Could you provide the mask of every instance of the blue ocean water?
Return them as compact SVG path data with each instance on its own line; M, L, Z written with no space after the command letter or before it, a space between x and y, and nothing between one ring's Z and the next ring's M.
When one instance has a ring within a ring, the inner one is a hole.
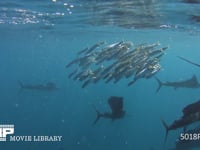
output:
M172 87L162 87L158 94L155 92L158 86L157 82L153 77L149 79L140 79L133 85L127 88L127 80L124 79L116 84L112 83L106 84L101 81L96 84L91 84L85 88L81 88L81 83L68 78L69 73L74 69L64 67L77 56L77 52L100 41L104 41L111 44L122 40L131 41L135 44L160 42L161 46L169 46L160 63L163 68L155 75L163 81L179 81L191 78L195 74L200 81L200 68L196 67L177 58L177 56L182 56L200 64L199 58L200 36L199 19L198 21L199 3L191 4L184 1L142 1L97 1L47 0L43 1L33 0L27 1L23 0L7 1L0 1L0 44L1 48L0 61L0 77L1 75L0 94L0 124L15 124L15 135L60 135L63 137L61 142L27 142L23 141L15 142L0 142L1 147L5 150L21 149L28 150L128 150L160 150L174 148L176 140L179 136L182 129L170 132L164 149L163 145L165 134L165 130L159 118L163 119L169 124L181 117L183 107L199 99L199 89L191 89L183 88L174 90ZM107 99L112 95L124 97L124 108L126 112L125 118L112 122L111 120L101 119L94 127L92 124L97 115L91 105L95 105L102 112L110 109L107 103ZM21 90L19 82L26 84L44 84L50 81L53 82L60 88L56 91L41 91Z

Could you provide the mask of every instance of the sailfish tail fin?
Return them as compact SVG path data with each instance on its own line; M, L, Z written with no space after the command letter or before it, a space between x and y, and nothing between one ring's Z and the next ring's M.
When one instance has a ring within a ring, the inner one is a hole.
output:
M169 128L165 121L162 119L161 120L161 121L163 125L165 128L166 132L164 141L164 145L166 142L169 130Z
M98 111L94 105L93 106L96 112L97 116L93 123L94 126L99 120L101 116L100 112Z
M156 93L159 92L159 91L163 84L160 80L159 78L155 77L155 78L158 83L158 87L156 91Z

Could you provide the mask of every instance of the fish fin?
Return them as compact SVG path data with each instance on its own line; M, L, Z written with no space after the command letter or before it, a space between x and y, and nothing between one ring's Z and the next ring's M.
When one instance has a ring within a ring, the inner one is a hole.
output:
M198 82L197 79L196 75L194 74L191 79L192 81L197 82Z
M98 111L94 105L93 106L97 114L97 116L93 123L94 126L99 120L101 116L100 112Z
M155 78L158 83L158 87L156 91L156 93L158 93L163 84L160 80L159 78L155 77Z
M169 128L165 121L162 119L161 120L161 121L163 125L165 128L166 132L164 142L165 145L167 139Z

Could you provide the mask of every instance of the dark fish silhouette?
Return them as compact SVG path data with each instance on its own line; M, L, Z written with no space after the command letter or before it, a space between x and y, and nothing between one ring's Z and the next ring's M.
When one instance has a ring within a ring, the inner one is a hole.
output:
M101 117L104 118L106 118L114 120L123 118L125 114L125 111L123 109L123 97L120 97L112 96L108 99L108 103L112 111L113 112L109 112L101 113L95 108L97 115L96 120L92 123L95 124L96 124Z
M55 83L51 82L46 83L45 85L41 84L32 85L30 84L26 84L26 85L19 81L20 87L22 89L32 90L45 91L51 91L59 89L57 88Z
M185 128L186 126L191 124L197 121L200 121L200 112L196 112L196 113L186 116L174 121L170 126L167 125L164 120L161 120L163 125L164 126L166 130L165 141L166 143L167 136L169 131L171 130L175 130L179 128Z
M198 100L198 101L188 105L185 107L184 107L182 111L184 115L185 116L196 113L196 112L200 112L200 100Z
M82 50L77 53L79 55L89 50L89 48L87 46L86 48Z
M183 2L188 3L196 4L200 3L200 1L198 0L183 0Z
M91 47L86 50L86 54L88 54L100 46L106 43L104 41L100 41L102 42L99 42L95 44Z
M184 130L186 126L198 121L200 121L200 101L196 101L198 102L195 102L191 104L190 104L183 108L182 113L183 111L183 116L179 119L174 121L170 126L167 125L164 120L161 120L163 125L164 126L166 130L165 141L166 141L168 133L171 130L175 130L179 128L184 128Z
M179 58L185 61L198 67L200 67L200 64L195 63L191 61L180 56L176 56Z
M197 79L195 75L193 75L192 78L188 79L188 80L173 82L168 82L170 81L164 82L166 83L160 81L159 78L155 77L156 81L157 79L158 84L159 84L157 89L156 92L160 92L159 91L162 86L167 86L174 87L174 89L181 88L199 88L200 86L200 84Z

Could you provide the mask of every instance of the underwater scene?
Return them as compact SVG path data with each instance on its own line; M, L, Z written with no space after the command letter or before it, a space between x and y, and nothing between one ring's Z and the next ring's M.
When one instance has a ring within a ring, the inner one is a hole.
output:
M200 145L200 11L200 0L92 0L0 0L0 7L0 82L0 147L4 150L126 150L200 150Z

